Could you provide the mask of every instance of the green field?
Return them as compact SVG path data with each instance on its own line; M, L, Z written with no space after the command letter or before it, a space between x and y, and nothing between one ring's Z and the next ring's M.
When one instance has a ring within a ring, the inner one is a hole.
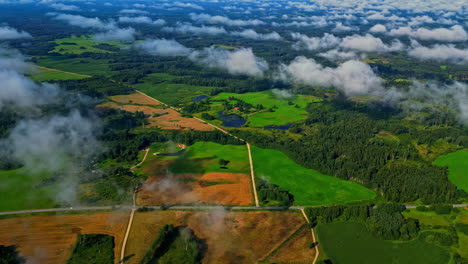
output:
M448 263L450 256L449 252L440 247L428 243L419 238L408 242L396 242L382 240L375 237L371 234L363 224L355 222L336 222L338 223L320 224L316 228L320 245L325 254L331 259L332 263L345 264L377 264L375 263L384 264L420 264L439 264Z
M179 156L156 156L152 154L156 152L165 153L173 153L179 150L173 146L169 147L159 144L153 145L145 163L141 166L151 166L159 160L172 160L169 170L173 173L203 173L218 172L241 173L248 173L249 169L248 155L247 150L245 145L223 145L215 143L201 141L187 147L185 152ZM231 162L225 168L221 168L218 162L221 159L228 160Z
M111 71L109 68L108 60L98 60L87 58L69 58L65 56L48 56L37 59L37 65L58 70L69 72L85 75L110 75Z
M448 178L453 183L459 188L465 191L468 191L468 151L462 150L444 155L438 158L434 163L435 165L442 166L448 166L449 173Z
M257 178L264 178L270 182L277 185L293 194L297 205L324 205L339 204L348 202L373 199L376 195L374 192L354 182L346 181L333 177L324 175L314 170L304 168L291 160L285 155L279 151L264 149L252 146L252 153L255 172Z
M73 34L71 37L59 39L52 41L58 45L50 52L54 52L62 54L81 54L86 52L99 53L109 53L109 51L105 50L95 47L96 45L101 44L107 44L117 46L121 45L118 41L106 42L97 42L93 40L91 36L82 35L78 37Z
M73 80L86 78L86 77L74 74L64 72L56 71L51 70L43 68L39 68L39 72L30 76L31 79L35 81L41 82L50 81L69 80Z
M252 92L243 94L229 93L221 93L212 99L226 100L230 97L234 97L253 105L262 105L266 108L277 107L273 113L265 109L260 112L254 113L248 116L247 118L249 126L254 127L261 127L273 125L283 125L300 121L306 119L308 114L305 108L308 103L321 101L321 99L313 96L305 95L291 95L291 97L279 97L274 94L272 90L257 92Z
M54 185L47 185L42 187L38 187L42 182L45 177L29 175L24 169L16 169L18 170L0 171L0 192L3 198L0 201L0 211L6 211L28 209L51 208L57 204L52 199L56 193L58 186Z
M132 85L132 87L153 97L161 101L170 105L175 105L181 103L190 101L191 98L197 96L207 94L216 87L199 86L183 84L176 84L169 82L176 77L169 74L161 73L153 73L143 78L143 83Z

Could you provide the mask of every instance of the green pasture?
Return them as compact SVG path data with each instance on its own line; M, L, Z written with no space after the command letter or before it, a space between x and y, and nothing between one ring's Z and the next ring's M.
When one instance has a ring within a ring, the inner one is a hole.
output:
M354 182L342 180L331 176L324 175L314 170L304 168L288 158L288 157L279 151L259 148L252 145L252 154L254 167L257 178L263 178L272 183L277 185L293 194L297 205L324 205L341 204L354 201L368 200L373 199L376 195L374 192Z
M444 155L438 158L434 163L435 165L442 166L447 166L449 171L449 175L448 176L449 180L453 183L459 188L465 191L468 191L468 151L464 150L460 150L455 152Z
M101 42L94 41L92 37L84 35L78 36L72 35L71 37L59 39L52 41L58 45L50 52L54 52L62 54L81 54L86 52L99 53L109 53L109 51L94 47L99 44L106 44L118 46L121 44L117 41Z
M141 166L157 166L159 160L170 160L169 171L173 173L202 173L218 172L241 173L249 173L249 165L247 149L245 145L223 145L211 142L205 142L201 141L189 146L188 146L183 154L179 156L162 156L154 155L155 152L166 153L174 153L180 150L180 148L175 147L175 145L170 146L159 143L159 147L152 147L147 159ZM220 159L228 160L230 161L226 168L222 168L219 164Z
M249 115L247 119L250 127L262 127L272 125L284 125L290 123L298 122L307 118L308 113L305 109L308 103L316 102L320 102L322 99L308 95L293 95L286 97L276 96L272 90L267 91L244 93L245 94L227 93L221 93L212 99L225 100L234 97L253 105L254 106L259 105L263 105L266 109ZM275 107L274 112L270 112L268 109Z
M110 75L111 71L108 66L109 64L108 60L98 60L87 58L71 58L64 56L45 56L47 57L42 57L37 60L37 64L40 66L78 74L94 76L92 75Z
M33 175L23 169L15 169L17 170L0 171L0 191L2 199L0 199L0 211L8 211L30 209L51 208L55 206L56 204L53 199L56 194L59 187L55 184L47 185L43 184L43 180L47 179L47 177L43 175Z
M161 101L170 105L175 105L180 103L187 102L193 97L201 95L208 94L214 87L199 86L183 84L176 84L170 82L176 77L169 74L163 73L154 73L148 75L143 79L143 83L139 83L131 86L132 87L157 99Z
M70 73L65 72L55 71L43 68L38 68L39 72L32 75L30 77L32 80L40 82L52 81L67 80L73 80L86 78L86 77Z
M333 263L346 264L373 264L377 263L382 264L439 264L448 263L450 259L450 253L446 250L442 248L428 243L420 238L409 241L387 241L374 237L363 224L355 222L335 222L337 223L321 224L316 228L321 248Z

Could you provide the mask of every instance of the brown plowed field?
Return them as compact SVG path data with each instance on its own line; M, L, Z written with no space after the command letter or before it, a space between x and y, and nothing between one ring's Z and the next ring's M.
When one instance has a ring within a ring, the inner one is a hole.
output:
M162 129L177 129L184 130L191 129L201 131L209 131L214 129L213 127L197 119L182 117L180 113L170 108L156 108L147 105L152 105L157 106L161 104L139 93L135 93L128 95L119 95L109 97L115 102L108 102L98 106L99 107L115 108L124 110L130 112L135 112L139 111L143 112L147 115L148 127L158 127Z
M133 94L126 95L122 95L110 96L110 99L116 102L125 104L134 103L132 104L149 105L161 105L158 102L139 93L131 93Z
M0 220L0 240L3 245L17 245L21 255L27 259L27 263L54 264L60 264L65 263L71 255L71 250L75 244L77 238L77 234L103 234L113 236L115 243L114 253L116 257L116 264L118 261L123 238L129 214L125 212L111 212L109 213L82 214L72 215L48 216L37 216L13 218Z
M193 230L197 237L205 240L207 247L202 263L207 264L216 263L231 264L254 263L265 258L271 250L277 247L304 223L303 217L295 212L275 212L267 211L245 212L229 212L221 209L208 212L174 211L157 211L141 213L136 213L131 234L128 241L126 253L127 256L133 255L127 263L134 264L139 262L152 242L158 235L160 230L165 224L184 225ZM301 251L295 253L301 255Z
M252 197L250 179L247 174L235 173L207 173L202 175L196 174L178 174L153 176L149 177L138 194L137 201L138 206L139 205L179 204L201 202L213 204L232 205L250 205L252 202Z
M312 237L310 228L304 228L277 251L269 260L274 263L303 263L305 264L310 263L314 260L315 254L315 249L309 247L309 245L312 241Z

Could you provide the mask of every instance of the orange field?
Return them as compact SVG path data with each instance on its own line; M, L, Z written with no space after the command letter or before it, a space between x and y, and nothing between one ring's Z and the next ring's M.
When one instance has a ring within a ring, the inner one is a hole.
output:
M111 100L116 102L126 104L130 103L144 105L160 105L159 101L153 100L153 99L136 92L128 95L122 95L110 96Z
M129 212L109 212L107 213L81 214L71 215L45 216L35 216L4 219L0 221L0 243L4 245L17 245L21 256L27 258L27 263L56 264L66 263L72 252L72 249L76 242L77 234L102 234L109 235L114 237L115 245L114 254L118 263L123 238L129 215Z
M233 205L248 205L252 203L252 198L250 178L247 174L235 173L207 173L202 175L196 174L178 174L153 176L149 177L138 194L137 199L137 204L142 205L178 204L199 202L212 204Z
M131 256L127 264L138 263L152 242L157 236L160 230L165 224L184 225L193 230L198 238L205 240L207 247L202 263L206 264L215 263L237 264L242 263L254 263L267 257L272 250L278 247L300 227L305 221L300 214L293 212L276 212L266 211L244 212L231 212L221 209L208 212L176 211L159 211L136 213L132 229L126 249L126 256ZM300 256L305 255L301 252L293 252Z
M158 127L162 129L179 129L183 130L190 129L201 131L209 131L214 129L213 127L197 119L182 117L180 113L170 108L162 107L162 105L156 101L155 101L150 98L138 93L127 95L120 95L108 97L114 102L109 102L99 105L99 107L116 108L131 112L135 112L139 111L144 112L147 117L148 127Z
M277 263L312 263L315 256L315 249L309 247L309 245L312 241L312 237L310 228L302 228L300 232L293 237L278 250L269 260L270 262Z

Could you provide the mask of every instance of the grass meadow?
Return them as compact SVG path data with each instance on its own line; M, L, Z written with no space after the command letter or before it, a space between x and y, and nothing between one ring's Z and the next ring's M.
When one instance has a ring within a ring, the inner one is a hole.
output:
M430 244L419 238L409 241L387 241L374 237L363 224L355 222L335 222L337 223L321 224L316 228L320 245L325 254L331 259L332 263L347 264L353 264L357 263L364 264L394 264L398 263L402 264L406 263L417 264L437 264L448 263L450 259L450 253L446 250L440 247Z
M74 80L86 78L86 77L70 73L57 71L52 70L44 68L39 68L39 72L34 74L30 76L32 80L40 82L52 81L67 80Z
M65 56L49 56L37 59L37 65L58 70L69 72L85 75L110 75L111 71L108 66L108 60L98 60L87 58L69 58Z
M162 156L152 157L152 159L172 160L169 170L173 173L205 173L216 172L239 173L249 173L249 165L247 149L245 145L223 145L211 142L197 142L194 144L187 147L185 152L180 156ZM230 161L226 168L221 168L218 162L222 159ZM157 151L152 149L151 153Z
M252 114L248 118L249 126L254 127L261 127L273 125L284 125L290 123L298 122L307 118L308 113L305 109L308 103L321 101L321 99L313 96L305 95L291 95L291 97L285 98L276 96L272 90L257 92L252 92L243 94L229 93L221 93L212 99L217 99L224 100L230 97L234 97L244 101L255 106L259 104L264 106L265 108L278 107L272 112L266 110Z
M279 186L294 195L296 205L323 205L340 204L355 201L368 200L373 199L376 195L374 192L352 181L346 181L333 177L322 174L314 170L304 168L293 161L279 151L264 149L252 146L252 153L255 172L257 178L264 178L270 182Z
M176 77L169 74L163 73L153 73L143 78L143 83L132 85L132 87L157 99L165 103L170 105L174 105L185 102L189 101L193 97L209 93L214 87L199 86L183 84L176 84L169 82Z
M47 179L40 175L32 175L23 169L18 169L16 170L0 171L0 191L2 198L0 201L0 211L7 211L27 209L53 208L56 204L52 198L53 198L58 188L56 185L46 185L42 186L43 179Z
M448 177L451 182L455 184L458 188L462 189L468 192L468 151L464 150L460 150L455 152L444 155L438 158L434 163L435 165L442 166L448 166L449 173Z

